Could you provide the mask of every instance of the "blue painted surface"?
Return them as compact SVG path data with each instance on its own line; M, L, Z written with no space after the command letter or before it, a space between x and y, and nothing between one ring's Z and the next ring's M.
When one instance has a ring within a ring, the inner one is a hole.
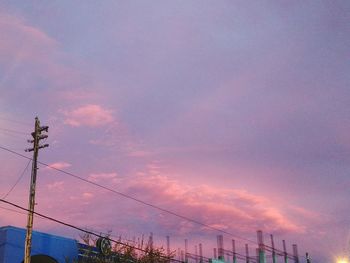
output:
M70 262L78 257L78 248L76 240L49 234L33 231L31 255L46 255L51 257L59 263L66 263L65 258L69 258ZM15 227L11 226L7 226L3 227L0 227L0 263L22 263L24 257L25 229Z

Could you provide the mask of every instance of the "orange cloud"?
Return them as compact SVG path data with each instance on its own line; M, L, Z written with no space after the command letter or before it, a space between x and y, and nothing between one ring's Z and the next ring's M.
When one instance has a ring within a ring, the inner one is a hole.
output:
M93 127L105 126L106 125L114 122L114 117L113 119L112 111L105 109L99 105L89 104L70 111L63 111L66 118L64 121L65 124L76 127L84 126Z

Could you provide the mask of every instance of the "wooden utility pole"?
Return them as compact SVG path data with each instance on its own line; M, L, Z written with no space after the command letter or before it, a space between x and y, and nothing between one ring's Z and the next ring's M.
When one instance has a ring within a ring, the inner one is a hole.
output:
M33 143L33 148L26 149L27 153L33 151L33 157L31 177L29 195L29 203L27 225L26 237L25 242L25 252L24 263L30 263L31 259L31 244L32 238L33 220L35 201L35 189L36 185L37 167L37 163L38 153L39 149L44 148L49 146L49 144L39 145L40 140L45 139L49 136L40 134L44 131L48 132L48 126L41 127L37 116L35 119L35 131L31 134L34 140L28 140L28 142Z

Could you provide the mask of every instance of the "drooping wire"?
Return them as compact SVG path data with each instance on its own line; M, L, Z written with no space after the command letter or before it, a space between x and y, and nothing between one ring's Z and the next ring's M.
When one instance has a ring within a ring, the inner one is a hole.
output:
M18 178L17 179L13 186L9 189L9 191L1 198L6 199L8 196L13 190L21 180L23 177L29 166L29 165L32 161L33 160L29 160L25 167Z
M0 120L8 121L14 123L15 123L27 126L32 125L31 123L26 122L12 119L3 117L0 116Z
M1 209L12 212L24 215L28 214L27 213L18 211L18 210L13 209L4 207L2 206L0 206L0 210Z

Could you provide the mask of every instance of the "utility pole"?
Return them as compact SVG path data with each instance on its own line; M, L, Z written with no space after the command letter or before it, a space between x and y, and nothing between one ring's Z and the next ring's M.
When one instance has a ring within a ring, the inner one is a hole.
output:
M40 134L43 132L48 132L48 126L40 126L40 122L37 116L35 119L35 130L31 134L34 140L28 140L29 143L33 143L33 148L27 149L24 151L29 152L33 151L33 155L32 168L30 185L29 196L29 207L27 223L27 227L25 243L25 252L24 263L30 263L31 259L30 254L31 256L32 228L33 230L33 220L35 201L35 189L36 185L37 167L37 163L38 153L39 149L44 148L50 146L47 144L39 145L40 140L48 138L48 135L44 134L44 135Z

